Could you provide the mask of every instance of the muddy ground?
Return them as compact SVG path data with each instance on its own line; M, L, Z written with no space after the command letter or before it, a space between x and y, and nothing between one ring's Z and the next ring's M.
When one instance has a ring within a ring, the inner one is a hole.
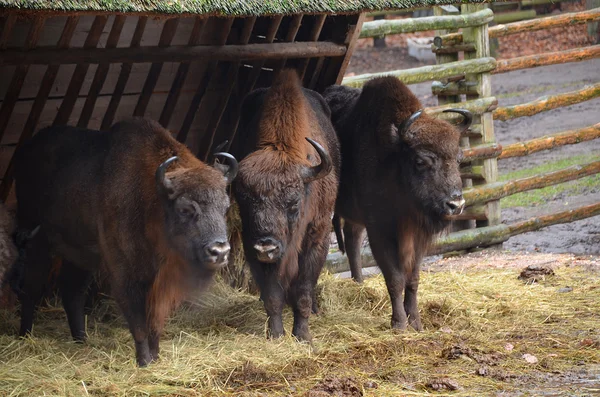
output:
M493 95L497 96L500 106L507 106L532 101L540 97L581 89L586 85L598 82L600 75L600 58L589 61L542 67L492 76ZM505 145L567 130L590 126L600 121L600 98L583 103L505 122L495 121L494 125L497 141ZM538 231L515 236L504 243L504 249L543 252L570 252L578 254L600 254L600 215L573 223L551 226ZM408 56L405 48L396 46L380 49L369 47L357 49L349 66L348 73L353 74L417 67L425 64ZM502 213L503 222L510 223L579 206L600 202L600 186L591 186L575 196L567 196L560 194L548 201L529 207L503 208ZM537 153L526 157L502 160L498 163L500 173L536 166L568 157L584 154L600 155L600 139L589 142ZM431 82L409 86L426 106L435 106L437 100L431 93Z

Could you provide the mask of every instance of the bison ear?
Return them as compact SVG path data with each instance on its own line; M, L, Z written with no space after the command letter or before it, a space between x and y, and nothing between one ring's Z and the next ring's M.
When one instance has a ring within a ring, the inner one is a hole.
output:
M159 192L164 192L167 196L171 199L174 193L174 189L172 181L166 176L166 171L170 164L179 159L177 156L173 156L162 163L158 167L155 174L157 188Z
M422 115L423 111L422 108L411 115L408 119L404 120L401 124L397 125L392 125L391 134L391 140L392 144L397 144L403 140L412 138L412 133L410 132L410 128L415 121Z
M224 152L213 153L215 160L212 166L220 171L221 171L227 180L227 183L230 184L234 180L237 175L238 171L238 163L234 156L228 153ZM225 160L225 163L221 163L218 161L220 156L222 158Z

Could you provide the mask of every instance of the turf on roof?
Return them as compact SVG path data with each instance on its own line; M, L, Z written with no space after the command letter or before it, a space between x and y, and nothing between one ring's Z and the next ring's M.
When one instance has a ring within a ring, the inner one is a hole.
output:
M178 14L185 13L236 16L255 16L269 14L319 13L349 13L370 10L399 9L447 4L451 1L437 0L134 0L130 1L122 0L0 0L0 7L7 7L28 10L77 11L139 12L145 13ZM487 2L483 0L462 0L463 3L476 3Z

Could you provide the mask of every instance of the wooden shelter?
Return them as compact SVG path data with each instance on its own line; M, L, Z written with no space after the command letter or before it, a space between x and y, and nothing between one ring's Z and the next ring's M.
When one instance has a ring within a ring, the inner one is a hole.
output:
M321 90L330 84L340 83L356 42L365 10L409 7L437 2L431 0L419 1L338 0L332 1L249 1L245 0L214 2L191 0L169 1L0 0L0 153L0 200L10 200L13 181L12 156L16 148L42 127L57 124L68 124L103 130L120 119L130 116L143 116L158 120L201 158L205 158L214 144L235 139L241 100L252 89L269 85L276 74L284 67L293 67L300 71L306 87Z

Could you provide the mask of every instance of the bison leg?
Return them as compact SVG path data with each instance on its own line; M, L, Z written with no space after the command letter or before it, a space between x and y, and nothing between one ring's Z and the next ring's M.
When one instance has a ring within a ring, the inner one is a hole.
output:
M128 323L130 331L134 339L136 352L136 359L139 366L144 367L148 365L152 360L152 356L150 352L149 341L149 331L147 323L146 301L147 289L138 284L134 285L130 283L126 288L120 287L116 295L120 306Z
M72 337L77 341L83 341L86 339L84 306L85 306L85 297L86 291L92 279L92 273L83 269L72 263L65 260L62 265L60 276L60 284L63 306L67 316Z
M406 278L398 256L398 244L395 231L384 228L379 227L367 228L369 240L373 255L384 276L391 301L392 307L392 315L391 324L392 328L403 330L407 328L407 316L403 304L402 295L405 288Z
M302 341L311 341L312 339L309 328L309 317L315 298L315 287L328 253L329 243L328 236L325 236L318 245L310 245L304 248L299 257L298 267L299 269L298 277L290 289L291 302L294 313L294 322L292 334ZM324 227L323 230L328 230Z
M44 289L52 267L52 262L49 253L49 246L46 237L42 235L38 235L31 243L27 250L26 255L23 284L22 289L19 294L19 298L21 305L21 320L19 336L24 336L31 333L36 306L40 303L44 293Z
M162 332L157 330L152 330L149 335L148 340L149 349L152 360L157 360L159 357L159 344Z
M275 280L270 280L269 284L265 290L266 294L262 294L265 308L268 317L269 333L269 337L274 338L278 338L284 335L285 333L283 325L282 314L283 308L285 304L285 293L278 280L274 279Z
M361 246L364 239L364 234L365 226L345 220L343 231L344 231L344 242L349 263L352 277L356 282L361 283L363 282L362 268L360 252Z
M422 327L417 300L417 294L420 276L420 265L422 257L420 254L417 254L414 261L414 265L407 268L411 271L407 271L406 280L406 286L404 298L404 307L408 317L409 326L418 331L422 331Z

